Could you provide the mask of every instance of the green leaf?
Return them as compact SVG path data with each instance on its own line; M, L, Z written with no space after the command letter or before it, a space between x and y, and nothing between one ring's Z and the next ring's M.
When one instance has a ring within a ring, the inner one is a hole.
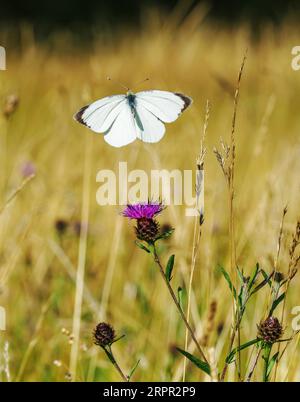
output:
M175 255L171 255L168 261L166 269L165 275L168 281L170 282L172 278L172 273L174 265L175 257Z
M267 282L270 288L271 286L272 288L272 281L268 278L270 278L274 275L269 276L262 268L261 272Z
M241 310L243 308L244 300L244 286L242 286L240 290L240 292L238 296L238 303Z
M258 263L257 263L254 271L252 276L249 281L248 286L248 291L250 291L255 282L256 279L260 271L260 268Z
M275 353L273 357L269 360L267 371L267 377L268 379L270 375L273 367L276 362L279 355L279 352Z
M183 309L183 289L180 287L179 286L177 291L178 293L178 299L181 309Z
M280 303L284 300L285 296L285 292L283 293L274 301L270 310L269 315L270 316L272 315L274 311Z
M181 349L177 347L176 349L187 358L195 365L201 370L205 372L205 373L209 375L211 374L211 370L209 364L205 362L204 362L195 356L186 351Z
M272 347L272 345L273 344L264 342L265 343L262 343L263 354L262 359L264 360L265 364L264 363L263 378L263 382L269 382L269 378L267 373L268 369L270 355Z
M115 364L116 361L115 361L114 357L110 351L109 351L104 347L102 347L110 361L113 363L111 364Z
M150 250L143 244L137 241L135 241L135 244L141 249L147 252L148 253L150 253Z
M128 376L129 381L130 380L137 368L140 362L140 359L139 359L134 366L130 372Z
M155 240L166 239L170 237L173 233L175 229L172 228L172 229L166 231L157 236Z
M124 334L120 336L116 338L115 338L111 344L111 345L117 342L126 336L124 335L126 334Z
M239 278L242 285L245 283L245 279L243 275L242 270L241 272L238 266L236 267Z
M263 274L265 278L259 285L255 287L253 291L251 292L250 296L251 296L257 292L261 289L267 284L270 284L271 281L270 281L274 273L273 271L269 276L265 277L265 275ZM262 272L264 272L263 270Z
M289 337L291 338L281 339L275 342L277 343L288 342L294 339L292 338L294 337ZM295 332L297 333L300 331Z
M229 364L233 362L234 357L236 353L253 345L256 344L261 341L261 340L257 338L255 339L250 341L246 343L245 343L239 347L236 348L232 350L226 358L226 363Z
M220 267L221 272L223 275L228 284L231 291L233 295L235 300L237 300L237 295L236 290L232 283L229 275L226 270L222 267Z

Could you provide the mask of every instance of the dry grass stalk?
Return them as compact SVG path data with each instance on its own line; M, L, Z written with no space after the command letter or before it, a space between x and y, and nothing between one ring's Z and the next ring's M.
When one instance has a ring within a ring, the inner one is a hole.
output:
M81 316L84 286L84 282L86 258L88 230L81 230L79 242L79 247L78 262L76 278L76 283L74 307L73 318L73 325L72 332L74 336L74 341L71 348L69 371L73 382L76 380L77 366L80 341ZM84 176L82 198L82 212L81 221L88 223L89 219L91 175L91 169L92 141L91 137L87 137L87 139L84 166Z
M217 304L216 300L214 300L210 303L209 307L207 320L205 329L204 333L202 337L201 344L205 347L207 347L209 344L210 337L215 327L215 319L217 311Z
M198 255L200 240L202 232L201 227L203 223L204 215L204 211L199 211L199 217L195 216L194 224L193 245L192 252L191 269L190 273L188 290L187 313L187 319L189 322L190 318L191 302L192 286L197 257ZM204 144L207 132L210 113L210 104L207 99L206 105L205 122L204 120L203 132L200 143L200 152L198 156L196 161L197 171L204 170L204 161L206 153L206 149ZM201 191L204 191L202 183L198 183L198 179L196 185L196 196L199 201ZM183 377L183 381L185 381L187 359L184 357ZM188 330L186 330L185 339L185 350L187 350L188 342ZM197 179L200 177L197 172Z
M5 210L18 195L23 189L35 176L34 173L23 180L21 184L16 188L8 198L5 203L0 209L0 216Z
M298 267L300 259L300 254L297 253L298 247L300 244L300 220L297 220L296 227L292 237L292 240L288 251L290 260L289 261L289 265L288 269L287 280L285 284L285 288L284 291L286 295L287 293L292 279L294 278L298 271ZM286 305L286 296L283 301L282 313L281 314L281 325L283 325L285 311ZM274 377L274 382L276 379L278 368L279 358L276 363ZM280 353L281 345L282 344L278 344L277 352Z
M230 145L228 145L222 141L221 143L223 150L223 154L216 149L214 151L225 176L227 180L229 201L229 220L230 262L230 269L231 277L235 279L235 283L237 286L236 255L234 220L234 184L235 162L236 149L235 140L235 132L236 120L240 88L241 80L246 60L247 51L241 65L238 76L236 89L234 99L234 103L230 141ZM230 342L229 352L232 350L237 332L238 338L238 348L240 345L240 334L239 319L236 315L236 311L238 311L235 306L235 302L233 300L233 317L235 317L235 322ZM241 357L238 351L238 375L240 378L241 364ZM222 382L225 378L228 365L225 364L221 377Z

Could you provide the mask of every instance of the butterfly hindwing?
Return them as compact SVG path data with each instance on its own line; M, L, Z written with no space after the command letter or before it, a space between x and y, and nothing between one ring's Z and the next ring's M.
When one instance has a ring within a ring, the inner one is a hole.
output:
M134 115L128 103L124 102L122 105L122 108L120 112L109 129L104 134L104 138L107 143L115 147L121 147L127 145L132 142L137 138L137 131L138 131L136 122L134 118Z
M137 103L135 117L137 128L137 137L144 142L153 143L157 142L161 140L165 132L165 127L161 120L159 119L145 108Z

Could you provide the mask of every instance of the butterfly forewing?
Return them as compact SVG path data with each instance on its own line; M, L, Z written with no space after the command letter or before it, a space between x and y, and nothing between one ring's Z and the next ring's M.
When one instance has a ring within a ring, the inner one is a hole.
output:
M188 97L182 94L156 90L146 91L140 92L136 94L136 103L144 107L150 112L165 123L169 123L175 121L178 117L192 102L191 98Z
M94 102L93 103L82 108L74 117L77 121L87 126L94 131L98 133L107 131L111 126L119 114L126 103L126 95L115 95L113 96L107 97Z

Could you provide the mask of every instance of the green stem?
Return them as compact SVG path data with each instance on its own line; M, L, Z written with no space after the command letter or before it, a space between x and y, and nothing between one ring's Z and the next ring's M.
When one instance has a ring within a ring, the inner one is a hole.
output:
M261 347L259 347L259 348L254 361L247 378L246 382L250 382L253 375L259 359L261 352Z
M106 347L103 347L104 350L109 359L116 369L120 375L124 382L129 382L129 378L125 375L117 362L114 356L112 351L111 346L108 346L109 350L106 349Z
M234 343L236 336L237 332L238 333L242 318L243 318L243 312L240 314L238 314L238 311L236 311L235 316L235 322L234 327L232 330L232 332L230 340L229 350L227 356L232 352ZM229 364L225 361L225 364L220 377L220 381L223 382L224 382L228 367ZM239 350L238 354L240 352Z
M263 356L264 362L263 381L264 382L269 382L269 376L268 371L269 363L270 353L271 355L272 344L266 344L264 348L264 352Z
M205 362L208 363L208 361L191 327L189 324L187 319L182 309L172 288L167 278L166 277L165 272L162 266L156 251L154 243L151 248L155 262L158 266L161 274L170 294L178 311L180 314L182 319L194 342L196 346L198 351Z

